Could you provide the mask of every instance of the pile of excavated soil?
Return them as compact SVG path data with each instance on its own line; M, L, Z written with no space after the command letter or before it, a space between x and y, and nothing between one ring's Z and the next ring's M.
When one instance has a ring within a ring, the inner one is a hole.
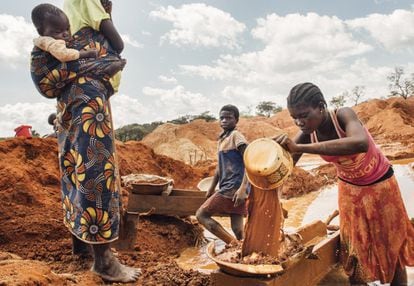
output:
M184 125L166 124L160 126L142 140L142 142L153 149L158 154L163 154L175 159L183 161L190 164L207 159L216 161L217 157L216 151L217 145L216 140L221 131L218 121L212 122L206 122L202 120L197 120ZM357 106L353 107L355 111L371 133L377 143L382 144L397 141L409 146L414 151L414 116L414 96L404 100L401 96L384 100L375 99L362 103ZM246 139L250 142L255 139L263 137L273 137L282 130L292 137L296 134L298 130L289 114L288 110L285 109L269 118L261 117L240 118L237 128L245 135Z
M249 143L256 139L261 138L271 138L284 132L279 128L266 121L268 119L261 117L257 117L253 118L241 118L237 126L237 128L246 138Z
M207 122L203 120L195 120L188 124L179 125L168 123L162 125L158 127L151 133L146 136L141 142L152 148L155 153L164 155L184 162L191 165L195 165L200 162L207 160L217 160L217 139L222 131L219 125L218 121L212 122ZM272 137L280 133L281 129L267 122L265 118L259 117L241 118L236 128L246 137L248 143L258 138L267 137Z
M298 197L310 192L317 191L321 187L327 184L327 182L323 176L317 176L313 175L299 167L295 167L289 177L283 185L281 191L281 195L283 199L290 199L288 198Z
M119 166L121 176L127 175L133 173L144 173L157 175L174 179L174 185L176 188L191 189L195 189L198 182L203 178L212 175L214 171L214 166L209 165L191 166L181 161L175 160L166 156L156 154L152 149L137 141L127 141L129 142L117 144L117 150Z
M26 139L16 138L0 142L0 168L2 175L0 179L0 218L1 225L0 240L0 255L6 262L0 262L0 285L97 285L102 283L101 279L89 272L92 260L79 258L71 256L71 244L69 232L63 225L56 139ZM200 233L200 227L180 218L153 216L140 218L138 235L134 252L119 252L119 259L130 266L142 267L143 273L138 285L205 285L208 280L208 276L192 271L186 271L179 269L174 260L183 249L194 245ZM157 155L149 148L137 141L118 145L121 176L131 173L149 173L172 178L178 188L194 188L202 177L211 175L212 169L208 166L193 168L183 163L164 156ZM21 262L15 257L11 257L3 252L11 252L23 258ZM166 275L167 269L171 269L174 277ZM63 273L71 273L72 275L59 275Z
M158 154L162 154L189 164L193 165L200 161L211 159L215 159L217 155L216 152L217 149L216 142L221 129L217 122L207 122L203 120L195 120L189 124L179 125L168 123L162 125L158 127L151 133L146 136L142 141L146 145L150 147Z
M410 97L406 100L400 97L395 97L385 100L375 99L360 104L354 108L361 120L372 134L377 143L385 143L394 141L405 142L413 142L414 140L413 136L414 132L414 97Z

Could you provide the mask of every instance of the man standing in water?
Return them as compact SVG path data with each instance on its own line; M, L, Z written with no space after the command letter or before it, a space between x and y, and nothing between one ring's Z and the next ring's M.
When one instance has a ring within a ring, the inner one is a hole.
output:
M232 105L224 105L220 111L220 125L223 131L218 140L218 165L211 185L206 195L208 199L204 203L197 211L196 214L198 221L212 233L228 244L234 242L235 238L222 227L217 221L211 217L215 214L230 214L231 226L233 232L238 240L243 239L243 218L247 213L245 202L247 195L245 185L243 155L247 145L245 137L235 128L239 118L239 112L236 106ZM216 184L219 183L219 190L215 192Z

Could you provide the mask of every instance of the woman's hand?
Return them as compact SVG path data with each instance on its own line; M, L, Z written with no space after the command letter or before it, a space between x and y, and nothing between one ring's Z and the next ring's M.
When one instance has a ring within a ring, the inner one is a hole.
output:
M299 152L298 147L298 146L294 141L290 139L286 133L285 133L272 138L272 139L282 146L284 148L291 153L294 153Z

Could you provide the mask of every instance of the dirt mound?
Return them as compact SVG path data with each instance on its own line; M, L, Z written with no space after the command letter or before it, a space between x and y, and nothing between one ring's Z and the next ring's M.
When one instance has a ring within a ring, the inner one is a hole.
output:
M384 100L375 99L361 104L353 108L354 109L373 136L377 143L383 144L388 142L397 141L409 143L414 141L413 135L414 133L414 117L412 116L414 113L414 97L411 97L406 100L400 97L395 97Z
M282 188L282 198L287 199L304 195L304 194L318 190L320 187L324 185L325 181L321 179L321 177L313 175L299 167L295 167L292 173L283 185Z
M129 141L125 143L117 142L118 159L120 172L121 176L127 175L133 173L146 173L153 174L174 179L174 186L178 188L191 189L196 189L197 183L203 178L212 175L214 171L214 166L208 165L191 166L181 161L175 160L163 155L156 154L152 149L141 143L136 141Z
M337 177L337 172L336 168L333 164L329 163L320 166L313 170L314 174L323 182L323 186L324 186L336 183L338 178Z
M287 109L283 109L283 110L277 113L268 119L269 122L273 125L281 129L283 129L294 126L295 125Z
M12 252L25 259L24 265L10 261L0 265L0 285L4 281L8 285L16 285L4 279L14 279L11 273L16 273L22 279L31 279L29 284L20 279L21 285L74 285L78 283L84 285L97 285L102 283L100 278L90 273L91 259L83 260L72 256L70 236L62 221L61 199L56 139L26 139L16 138L0 142L0 169L2 173L0 180L0 215L2 228L0 234L0 251ZM134 252L123 252L119 254L120 259L129 265L150 269L152 265L171 264L173 259L186 247L193 246L200 232L198 226L178 218L155 217L140 217L139 231ZM120 175L132 173L150 173L173 178L177 187L195 189L200 178L211 175L209 166L193 168L183 163L164 156L157 155L149 148L137 141L117 145L120 164ZM50 269L57 273L74 273L76 277L69 281L59 276L49 275ZM162 278L147 276L149 282ZM42 261L26 263L27 258ZM47 283L41 279L50 279ZM202 277L198 273L195 277Z
M145 285L152 286L167 285L176 286L187 285L191 286L202 285L210 285L210 280L208 275L202 274L196 271L190 270L183 270L174 262L167 264L157 265L150 268L144 273L142 278L140 278L136 285Z
M217 139L222 131L219 125L218 121L212 122L207 122L203 120L196 120L187 124L179 125L168 123L162 125L158 127L151 133L146 136L141 142L153 149L155 153L167 156L194 166L199 162L211 160L216 160L217 156ZM259 117L241 118L236 128L241 131L249 142L255 139L265 137L272 137L280 133L280 128L267 121L267 118Z
M144 138L142 142L153 149L155 153L169 156L170 157L187 163L193 165L197 162L205 160L216 160L217 156L216 151L217 145L216 140L221 131L218 121L212 122L206 122L202 120L197 120L187 124L181 125L177 125L168 123L160 126ZM414 142L414 119L411 114L414 114L414 97L411 97L406 100L402 98L390 98L385 100L375 99L365 102L353 108L372 134L377 143L382 144L396 140L406 144ZM289 114L288 110L285 109L269 118L257 116L258 117L240 118L238 125L238 129L244 134L248 141L263 137L272 137L279 133L281 129L292 137L299 131Z
M188 124L178 125L169 123L159 126L151 133L146 136L141 142L150 147L158 154L165 155L184 162L193 165L200 161L216 158L216 141L221 129L220 128L217 122L207 122L203 120L195 120Z
M0 284L3 285L66 285L67 281L70 276L60 275L52 272L51 268L46 263L32 260L24 260L21 258L10 254L2 252L0 252L0 261L1 265L0 270Z
M246 138L248 142L252 141L259 138L267 137L271 138L281 133L282 131L280 128L276 127L270 123L263 117L258 117L254 118L241 118L237 126L237 127Z

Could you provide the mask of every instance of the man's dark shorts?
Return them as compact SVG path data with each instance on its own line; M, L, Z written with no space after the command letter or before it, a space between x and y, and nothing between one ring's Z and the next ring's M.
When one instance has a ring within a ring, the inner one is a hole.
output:
M247 215L247 211L246 202L234 208L234 201L230 198L224 196L217 192L210 197L201 205L200 209L202 209L206 212L212 215L225 214L236 214L240 215L245 216Z

